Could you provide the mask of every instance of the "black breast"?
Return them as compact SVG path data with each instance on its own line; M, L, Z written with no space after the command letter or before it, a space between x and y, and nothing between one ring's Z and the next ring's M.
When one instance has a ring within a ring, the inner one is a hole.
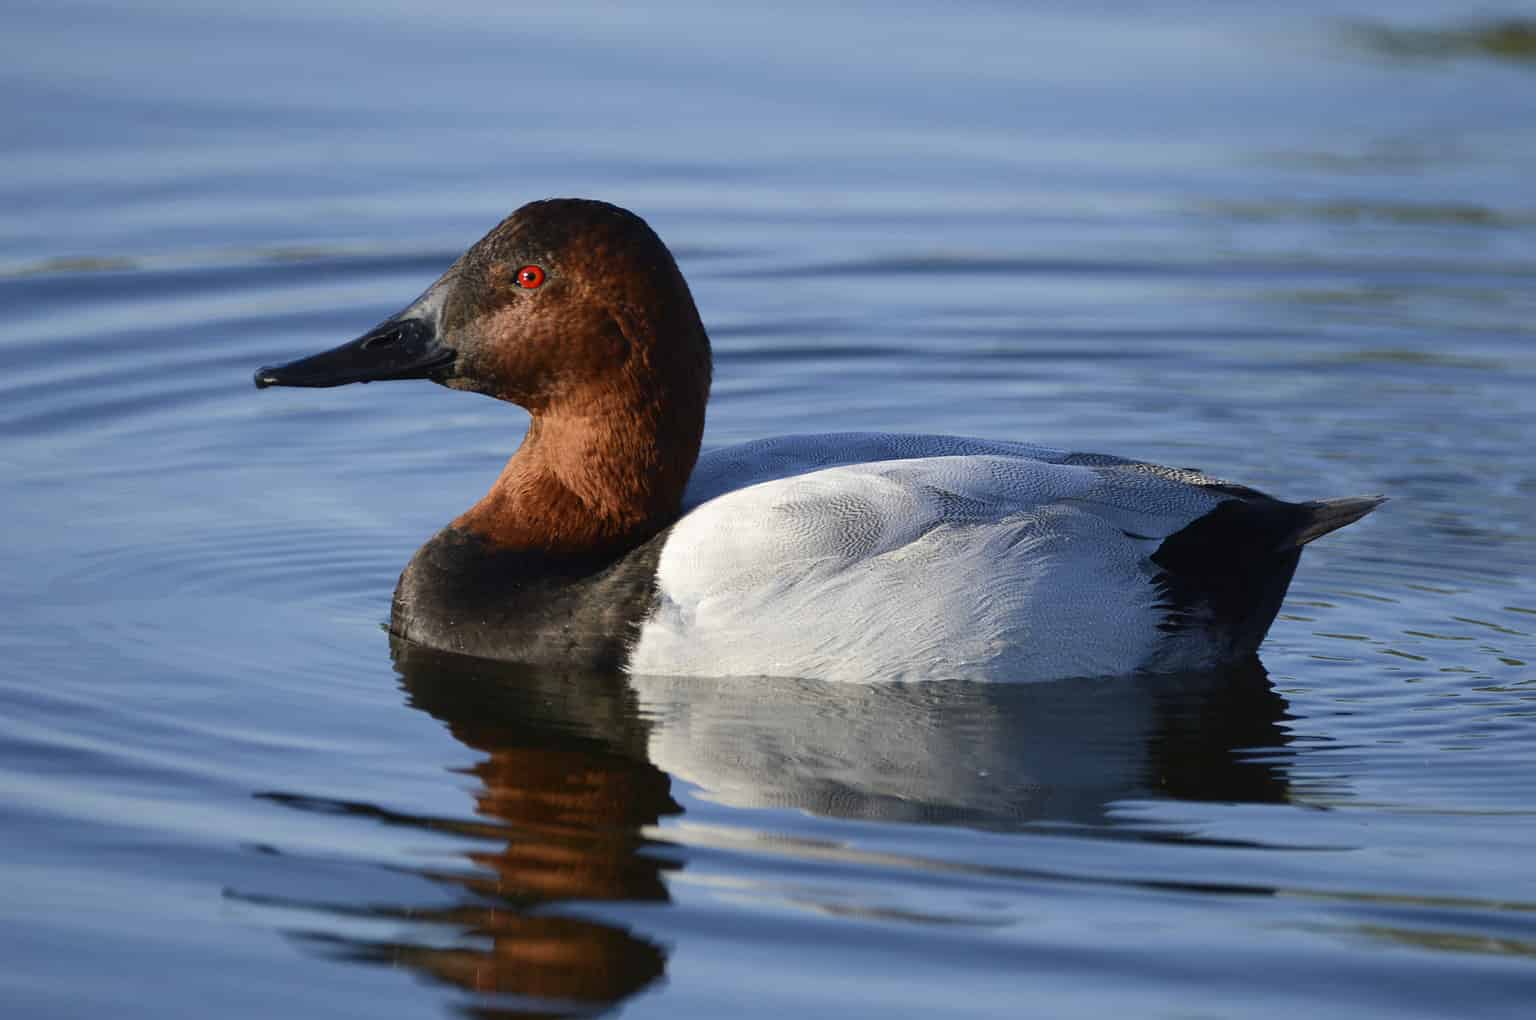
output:
M394 596L390 632L416 644L483 658L601 670L622 669L639 625L654 606L656 567L666 531L618 557L557 555L536 550L501 550L470 533L447 527L418 551L402 574Z

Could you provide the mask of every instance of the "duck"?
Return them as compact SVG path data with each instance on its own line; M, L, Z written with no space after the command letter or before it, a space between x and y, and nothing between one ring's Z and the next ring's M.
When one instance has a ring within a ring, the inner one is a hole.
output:
M478 658L643 675L690 677L780 677L855 682L947 680L1028 681L1211 669L1253 657L1279 610L1304 546L1367 515L1385 500L1375 495L1288 502L1196 470L1010 441L939 435L857 432L769 437L701 452L712 373L711 344L687 283L665 244L640 216L604 201L564 198L526 203L474 244L413 302L346 345L254 372L256 387L310 387L420 379L518 404L529 414L527 433L485 495L427 541L407 562L394 592L388 629L400 641Z

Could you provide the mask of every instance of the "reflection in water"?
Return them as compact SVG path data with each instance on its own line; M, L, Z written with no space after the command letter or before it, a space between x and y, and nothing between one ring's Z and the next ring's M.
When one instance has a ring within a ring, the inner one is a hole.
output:
M642 852L640 829L680 810L669 795L670 779L644 759L643 735L622 677L595 675L565 675L435 653L396 641L393 650L411 704L441 719L458 740L487 756L469 770L482 784L475 801L478 815L507 826L503 849L469 854L481 873L453 879L476 896L476 905L461 911L459 923L491 941L487 949L473 952L422 947L400 960L477 992L589 1003L614 1002L641 989L664 972L663 949L621 927L575 918L527 913L541 903L575 900L666 901L662 859Z
M473 869L423 871L423 877L460 892L452 906L381 911L410 923L420 937L384 942L339 936L309 941L328 956L405 967L476 993L475 1016L565 1015L615 1003L648 986L664 972L665 952L660 945L620 925L539 911L543 905L576 900L664 902L669 898L660 873L675 865L648 851L642 828L680 810L670 796L670 779L644 758L644 729L622 676L561 674L452 656L394 642L392 649L409 703L443 721L456 739L485 756L465 771L477 779L475 822L404 816L368 806L325 804L289 796L275 798L309 809L347 810L395 824L458 832L502 845L465 853Z
M942 823L1003 830L1042 823L1104 826L1113 802L1138 797L1274 802L1286 799L1286 781L1272 754L1261 760L1243 754L1247 749L1279 747L1288 741L1280 726L1285 706L1256 659L1221 672L1168 676L1132 676L1035 684L975 684L853 685L765 679L740 681L637 677L631 680L651 721L650 758L674 777L698 784L717 800L740 806L794 807L817 814L893 821Z
M683 865L663 859L641 830L682 811L671 795L672 777L685 779L730 804L789 806L832 816L953 824L999 830L1046 824L1092 826L1101 834L1148 835L1114 823L1110 808L1119 799L1155 796L1269 802L1283 800L1288 789L1275 755L1251 756L1248 750L1281 747L1284 704L1256 661L1224 673L1173 677L1134 677L1023 685L934 684L869 686L765 679L715 681L557 673L463 658L394 643L395 660L410 704L442 720L457 739L485 756L466 771L477 779L476 821L444 821L278 794L285 803L495 840L498 848L467 852L473 869L422 873L458 894L450 907L382 911L411 925L417 937L381 942L341 934L310 942L334 957L408 967L476 994L474 1015L561 1014L616 1003L652 984L665 971L666 953L658 942L622 925L540 912L541 905L575 900L669 902L663 871Z

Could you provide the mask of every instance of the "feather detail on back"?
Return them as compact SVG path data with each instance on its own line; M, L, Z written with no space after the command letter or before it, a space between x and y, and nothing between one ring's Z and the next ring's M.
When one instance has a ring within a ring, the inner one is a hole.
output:
M1226 503L1252 498L1288 506L1195 472L1031 446L947 437L858 434L773 438L704 455L689 488L687 511L668 536L659 561L657 607L642 626L629 660L630 672L694 675L765 674L859 681L951 678L1023 680L1199 665L1218 656L1202 633L1168 630L1167 568L1152 561L1161 544Z

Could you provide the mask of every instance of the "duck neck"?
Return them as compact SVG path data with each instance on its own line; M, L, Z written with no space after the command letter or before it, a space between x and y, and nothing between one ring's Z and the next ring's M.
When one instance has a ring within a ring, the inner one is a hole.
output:
M665 401L609 399L573 400L534 410L526 436L486 495L452 523L458 530L471 532L498 548L583 557L618 555L653 536L678 518L685 487L699 451L703 427L703 400L694 407L667 406Z

